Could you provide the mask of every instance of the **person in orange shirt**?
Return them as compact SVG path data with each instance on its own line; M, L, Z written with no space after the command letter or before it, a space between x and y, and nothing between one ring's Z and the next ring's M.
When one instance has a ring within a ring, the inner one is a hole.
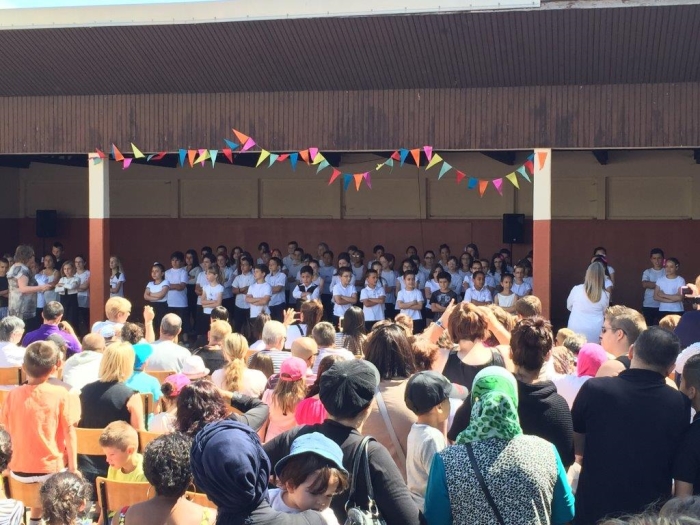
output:
M28 378L27 384L17 387L9 393L0 413L0 421L12 437L14 453L9 465L10 474L15 480L25 483L42 482L55 473L65 470L64 455L64 442L69 472L77 472L77 439L75 431L75 423L76 411L72 409L69 393L64 387L51 384L47 381L55 372L60 363L59 349L53 342L39 341L28 345L24 359L23 368ZM41 521L42 507L31 507L29 525L38 525Z

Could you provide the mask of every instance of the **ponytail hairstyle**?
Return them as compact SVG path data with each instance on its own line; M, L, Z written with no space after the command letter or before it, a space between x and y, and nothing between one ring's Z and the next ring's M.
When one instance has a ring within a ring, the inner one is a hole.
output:
M223 352L228 362L224 370L223 388L228 391L235 392L240 391L243 375L247 367L245 362L245 358L249 348L247 340L240 333L231 333L224 338L222 345Z
M90 499L92 491L91 485L76 474L69 472L60 472L50 477L40 488L40 495L43 509L45 524L50 525L64 525L74 523L80 512L84 510L86 503Z

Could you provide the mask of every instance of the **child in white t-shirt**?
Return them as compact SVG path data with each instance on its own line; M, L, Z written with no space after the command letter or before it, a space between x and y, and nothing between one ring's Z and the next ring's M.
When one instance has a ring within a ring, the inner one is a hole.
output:
M502 308L507 312L512 314L516 314L515 304L520 297L512 291L513 279L513 275L509 273L504 273L501 278L501 285L503 290L495 295L494 299L494 303Z
M110 297L116 297L114 296L124 297L124 291L123 286L125 282L125 278L121 262L119 258L115 256L111 256L109 262L110 272L110 277L109 281L110 287Z
M250 306L246 300L246 297L248 293L249 287L255 283L255 278L251 270L253 262L251 258L245 256L240 258L240 274L234 278L232 286L235 297L234 315L233 318L235 331L242 333L247 328L250 317Z
M465 291L463 302L467 303L471 303L477 306L484 306L492 303L493 300L491 292L485 285L485 275L483 271L476 271L472 277L472 286Z
M664 261L664 251L658 248L653 248L650 253L651 267L644 271L642 277L642 287L644 288L643 307L643 313L648 327L657 324L660 319L659 312L660 303L654 299L654 292L658 279L665 276Z
M77 329L79 320L78 307L78 292L81 282L79 277L75 275L75 267L73 261L67 261L62 264L61 271L62 276L59 280L54 290L58 296L60 302L64 308L63 319L74 328Z
M212 310L222 304L223 288L222 282L223 278L217 266L213 265L208 268L205 275L208 282L202 288L201 302L204 318L208 327L210 323L210 317Z
M532 287L524 280L524 269L522 266L516 265L514 269L514 276L512 288L512 291L521 298L527 295L530 295L532 291Z
M261 313L269 313L268 305L271 299L272 293L272 287L266 282L266 278L269 273L268 265L260 264L255 267L254 274L255 283L249 286L247 294L245 298L250 307L250 318L254 319Z
M677 274L680 266L678 259L674 258L668 258L665 265L666 275L657 279L654 294L654 299L660 302L659 313L676 312L683 312L683 297L680 289L686 285L685 279Z
M384 253L380 258L380 262L382 266L382 270L380 275L386 295L385 300L385 318L393 319L395 315L396 292L397 280L397 275L394 269L395 257L389 253Z
M366 271L366 285L362 290L360 294L360 301L363 305L363 310L365 321L365 329L368 334L376 322L385 319L384 307L385 299L385 291L378 283L379 278L378 271L371 269Z
M154 263L151 270L152 281L148 283L144 293L144 299L150 303L154 310L154 315L153 326L159 328L161 322L167 311L167 297L170 284L165 278L165 267L160 263Z
M266 282L271 286L272 295L268 306L270 311L271 318L281 322L284 314L285 300L285 290L287 277L282 270L282 262L280 258L276 257L272 257L267 264L270 271L266 278Z
M357 293L354 284L352 283L353 273L351 269L347 267L342 267L338 269L338 275L340 282L334 286L332 291L334 307L333 311L334 325L338 327L340 318L342 318L347 310L357 302Z
M170 256L171 268L165 271L165 279L169 284L167 296L167 305L169 312L174 313L182 319L183 323L183 332L189 332L189 323L187 291L187 286L189 279L188 272L184 266L185 260L185 255L181 252L175 252ZM185 323L187 319L187 328L185 328Z
M403 281L404 285L403 289L398 292L396 304L401 313L413 319L414 333L420 333L424 326L422 315L422 311L424 303L424 296L422 291L416 289L416 274L412 269L403 273Z

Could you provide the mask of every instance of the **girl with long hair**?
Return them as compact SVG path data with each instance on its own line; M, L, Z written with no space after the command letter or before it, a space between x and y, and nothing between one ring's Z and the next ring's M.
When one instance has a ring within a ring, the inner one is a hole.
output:
M267 390L263 396L263 402L270 407L269 424L265 437L265 441L269 441L280 434L295 427L297 423L295 417L295 410L297 406L306 396L306 383L305 378L307 367L306 363L301 359L296 357L290 357L281 363L279 378L274 390Z
M609 304L610 296L609 292L604 289L605 281L605 273L603 265L598 262L590 264L585 274L584 283L573 287L567 299L567 309L571 312L567 327L575 332L586 336L587 342L595 343L599 342L600 335L603 324L604 313Z
M247 340L241 334L233 333L226 336L222 344L222 350L227 365L223 368L215 371L212 375L212 382L221 389L232 392L239 392L254 397L259 397L263 394L267 381L265 374L258 370L250 369L246 364L249 348Z

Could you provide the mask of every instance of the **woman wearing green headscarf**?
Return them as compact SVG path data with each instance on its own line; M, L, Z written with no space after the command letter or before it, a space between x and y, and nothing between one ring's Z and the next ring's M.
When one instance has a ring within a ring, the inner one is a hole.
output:
M536 436L523 435L518 418L518 387L514 376L503 367L490 366L480 371L475 377L472 389L472 413L469 426L457 437L456 444L445 449L434 457L426 490L425 515L430 525L454 524L465 525L555 525L569 522L574 516L574 499L558 452L552 444Z

